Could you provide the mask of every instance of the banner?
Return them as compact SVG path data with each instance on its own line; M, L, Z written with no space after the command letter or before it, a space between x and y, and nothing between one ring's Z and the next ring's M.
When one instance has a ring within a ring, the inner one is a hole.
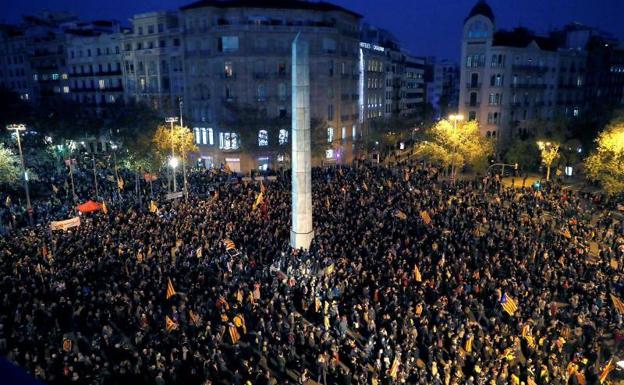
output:
M67 230L67 229L80 226L81 222L79 217L75 217L73 218L61 221L52 221L50 224L50 228L52 231L57 230Z

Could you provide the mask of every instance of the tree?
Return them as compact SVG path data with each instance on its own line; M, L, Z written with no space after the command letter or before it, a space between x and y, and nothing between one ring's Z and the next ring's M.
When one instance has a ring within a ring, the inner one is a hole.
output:
M586 159L585 163L587 175L592 179L597 180L608 194L612 195L624 192L624 115L620 115L609 124L604 131L599 134L596 140L597 147L591 155Z
M153 137L152 142L156 145L156 150L161 159L165 159L171 154L172 146L176 155L186 159L190 153L198 151L198 148L194 142L194 137L192 132L186 127L182 127L174 124L173 135L170 126L160 125L157 129Z
M493 152L493 145L490 139L485 138L480 135L479 125L476 121L460 122L451 123L449 120L443 119L426 132L427 140L416 145L416 153L422 156L429 156L431 161L443 167L451 167L451 174L454 179L457 171L462 169L466 164L476 168L482 167L486 163L487 159Z
M524 170L530 170L536 168L538 165L537 161L540 155L539 150L534 141L528 140L514 140L506 152L504 158L507 163L516 163Z
M547 141L547 142L542 141L538 141L537 143L538 149L539 147L542 162L547 168L546 180L549 181L551 171L551 167L554 161L560 157L559 148L560 150L560 143Z
M12 186L19 182L21 175L18 156L14 154L11 150L7 148L0 142L0 185L5 185Z

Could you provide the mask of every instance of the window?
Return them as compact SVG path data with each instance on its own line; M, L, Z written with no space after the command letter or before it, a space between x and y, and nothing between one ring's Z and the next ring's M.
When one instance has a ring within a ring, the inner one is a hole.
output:
M327 137L328 143L329 143L333 142L334 136L334 129L332 127L328 127L327 130Z
M486 24L482 21L478 21L480 20L474 22L470 25L468 29L467 36L469 38L484 38L488 37L488 28Z
M352 128L352 138L355 140L357 136L356 131L356 125L353 125Z
M344 141L346 140L346 127L343 126L341 130L341 140Z
M219 40L219 51L222 52L234 52L238 51L239 47L239 37L237 36L222 36Z
M154 27L153 25L149 25L148 28L148 34L153 34L154 32Z
M101 79L98 81L99 89L104 89L105 87L105 80Z
M219 143L219 147L220 149L229 150L234 150L239 148L239 142L237 133L221 132L219 135L220 142Z
M470 95L469 105L475 107L473 106L477 106L477 93L475 92L471 92Z
M333 119L333 104L329 104L327 110L327 119L328 121L332 121Z
M469 111L469 113L468 120L471 121L476 120L476 111Z
M258 146L268 146L268 132L265 130L260 130L258 133Z
M285 129L281 129L279 130L278 141L279 145L283 145L288 143L288 131Z
M233 77L233 65L231 61L226 61L224 64L224 73L225 77L229 77L227 78Z
M278 99L281 101L283 101L287 99L287 91L286 84L284 83L279 83L278 86Z
M196 127L194 127L194 136L196 145L201 143L200 140L201 136L200 132L200 128Z
M329 159L333 159L334 157L334 150L332 149L327 149L326 152L326 158Z
M63 92L65 93L69 93L69 87L67 86L63 86Z
M334 39L328 38L323 38L323 44L322 48L323 52L328 53L335 53L336 51L336 42Z
M257 86L257 90L256 94L257 98L258 101L262 101L266 100L266 87L264 84L260 84Z

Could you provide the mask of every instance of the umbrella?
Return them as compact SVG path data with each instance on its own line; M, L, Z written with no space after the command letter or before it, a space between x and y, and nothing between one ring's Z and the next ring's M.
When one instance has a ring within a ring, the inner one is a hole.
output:
M85 213L97 211L102 209L102 204L90 200L78 206L77 207L77 208L80 212Z

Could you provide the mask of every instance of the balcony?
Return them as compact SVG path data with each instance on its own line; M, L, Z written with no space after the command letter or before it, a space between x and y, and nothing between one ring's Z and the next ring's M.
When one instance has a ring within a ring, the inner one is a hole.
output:
M521 89L545 89L547 88L547 84L540 84L520 83L512 83L510 88Z
M536 65L518 65L514 64L513 66L512 64L512 69L518 71L526 71L533 72L544 73L548 71L548 67L544 66Z
M466 83L466 88L470 90L471 89L480 89L481 87L481 83Z
M220 76L221 79L230 80L236 79L236 74L232 73L221 73Z
M480 102L466 102L465 104L467 107L478 108L480 107Z

